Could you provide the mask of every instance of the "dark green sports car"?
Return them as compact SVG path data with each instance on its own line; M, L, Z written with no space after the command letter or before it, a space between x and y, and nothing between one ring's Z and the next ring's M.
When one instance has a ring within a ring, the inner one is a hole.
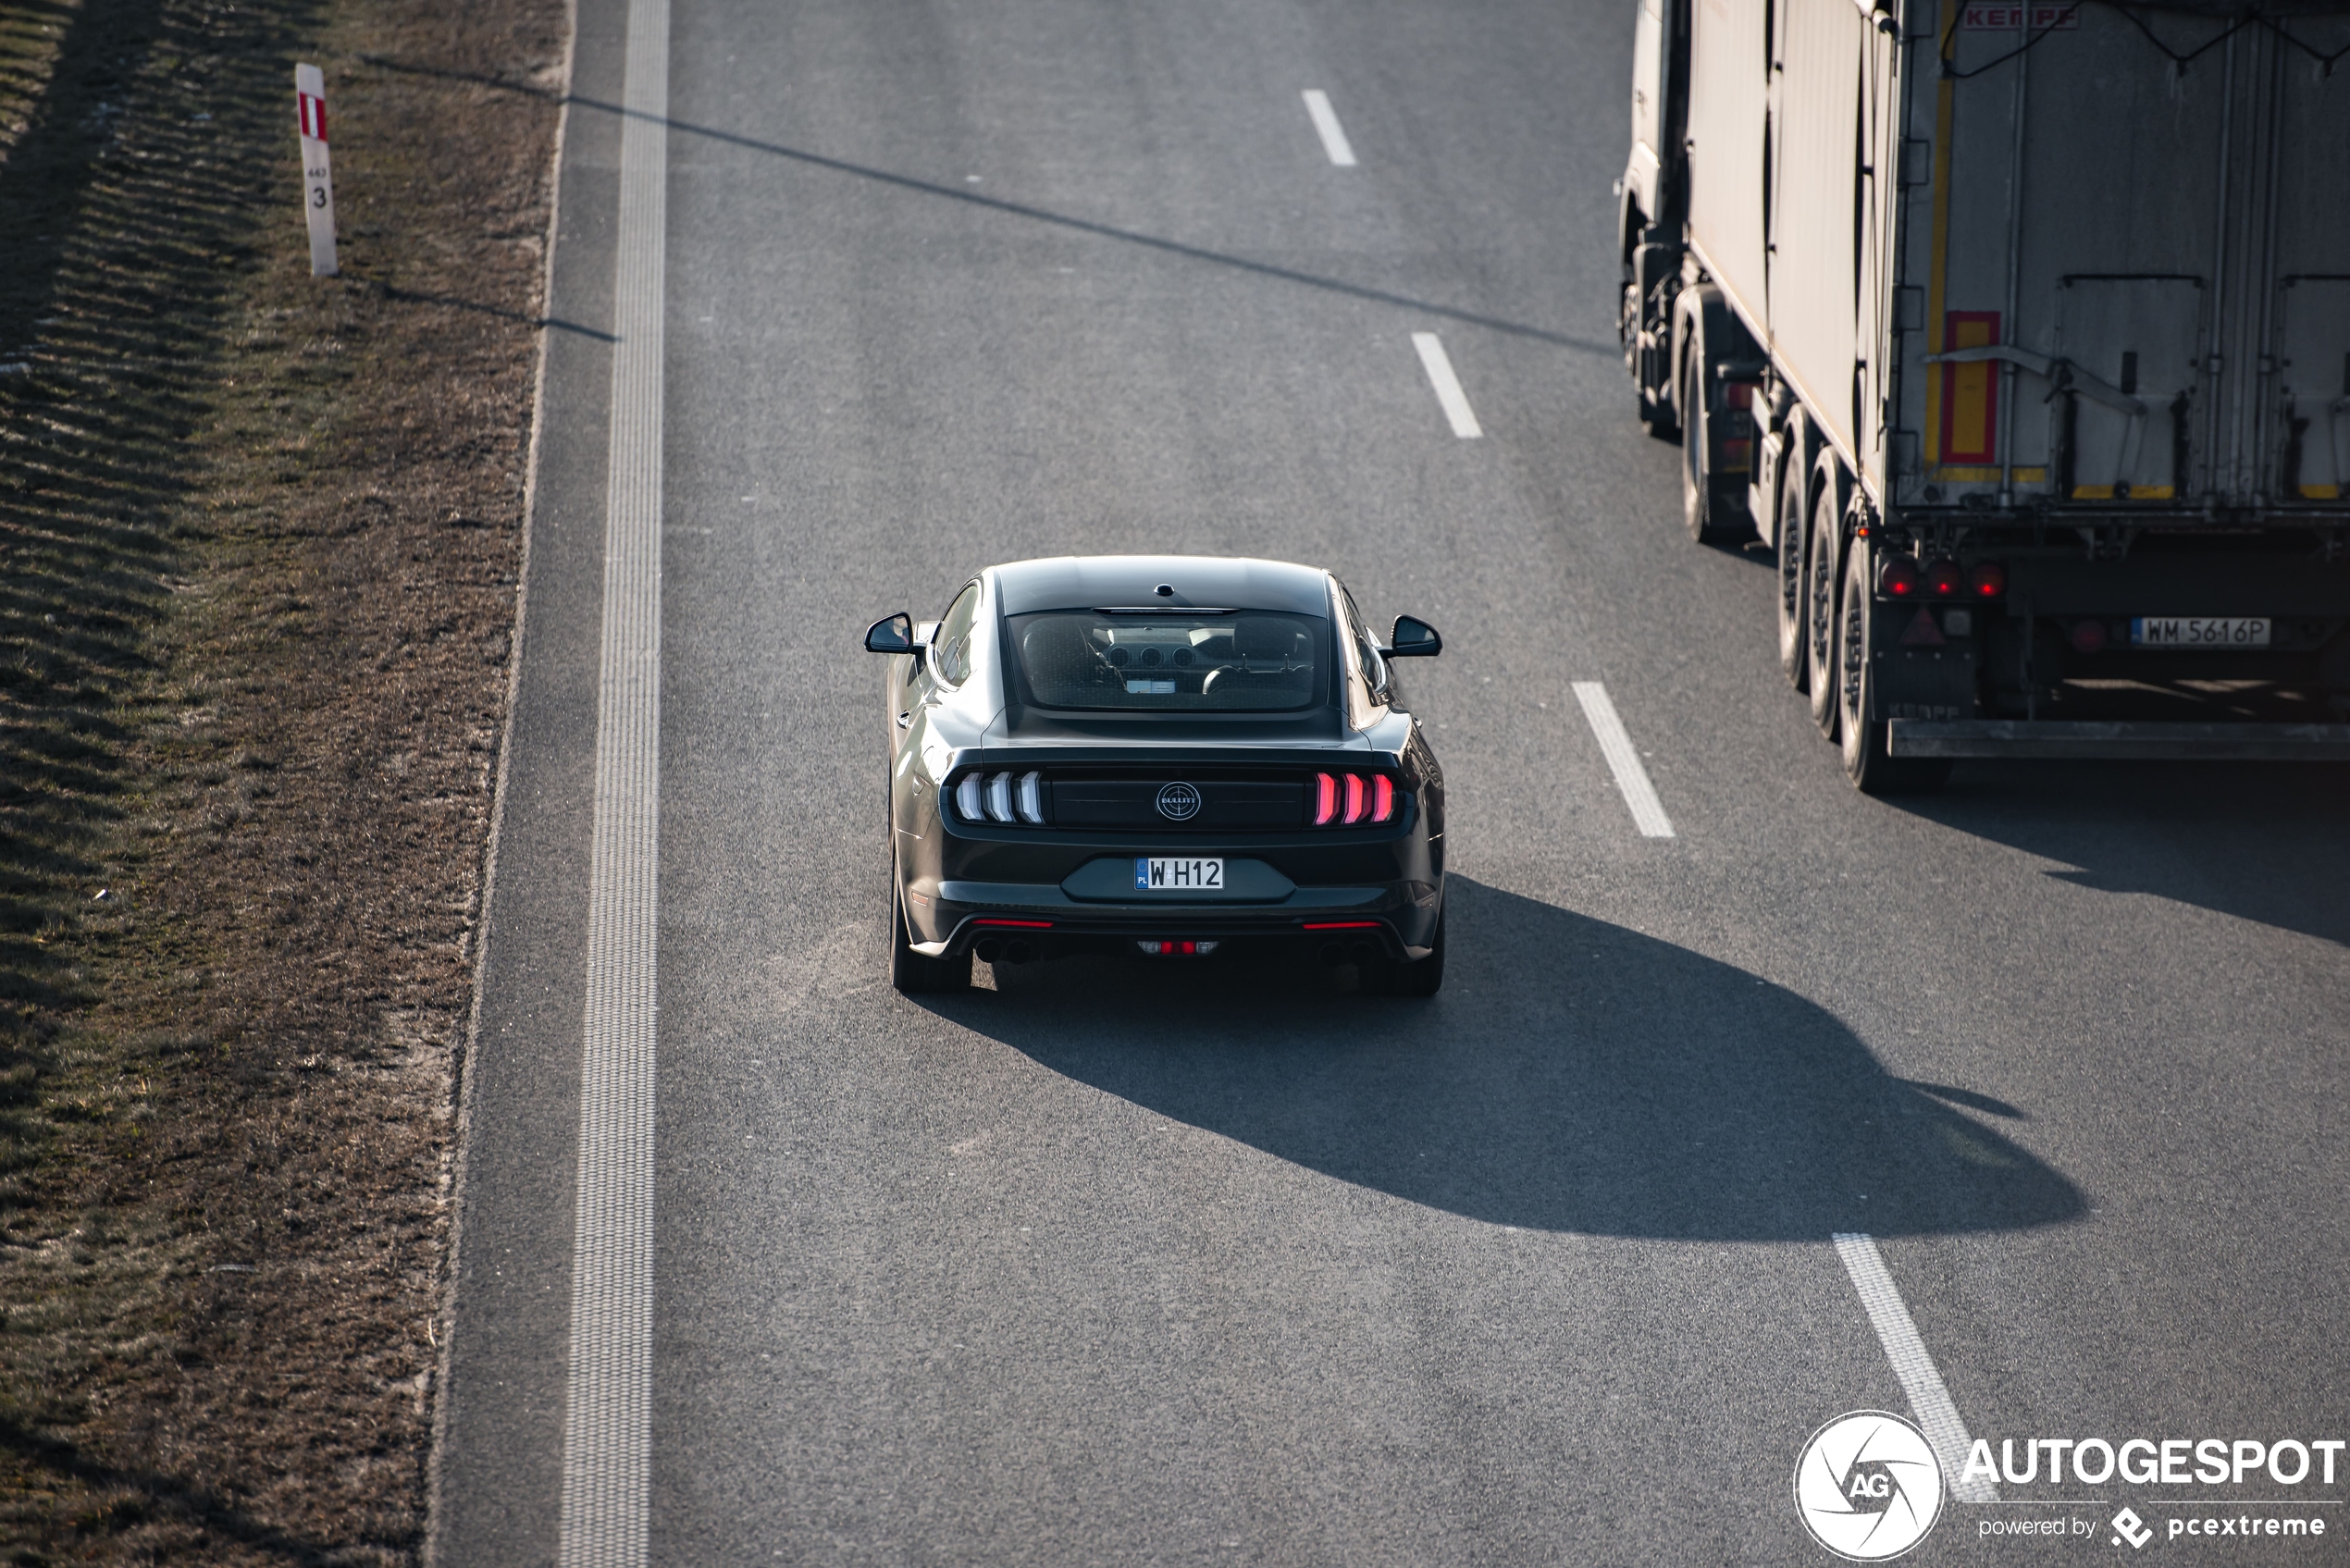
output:
M1357 966L1367 988L1424 997L1441 986L1444 950L1443 785L1422 727L1402 706L1390 661L1440 653L1441 637L1427 623L1402 616L1382 646L1339 580L1321 569L1244 558L1064 557L989 567L959 588L938 622L918 624L902 612L873 623L865 647L886 655L893 981L904 992L967 986L972 959L1011 965L1088 951L1184 961L1252 948L1292 953L1303 962Z

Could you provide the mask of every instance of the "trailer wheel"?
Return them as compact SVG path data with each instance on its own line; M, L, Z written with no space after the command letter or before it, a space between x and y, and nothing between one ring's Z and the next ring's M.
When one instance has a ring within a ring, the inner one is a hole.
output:
M1933 792L1947 783L1953 766L1949 759L1893 758L1887 750L1887 725L1869 717L1874 679L1874 597L1871 582L1871 552L1865 541L1856 541L1848 553L1837 625L1839 741L1842 763L1849 781L1863 793L1875 796Z
M1841 529L1841 486L1824 483L1813 508L1812 526L1807 531L1804 607L1806 682L1811 715L1824 736L1836 739L1839 710L1836 698L1838 664L1835 648L1837 609L1838 555Z
M1782 474L1779 484L1777 525L1775 532L1778 578L1777 624L1780 669L1789 683L1799 692L1808 689L1809 678L1805 625L1805 553L1804 486L1802 470L1792 465Z
M1711 411L1715 387L1701 357L1694 348L1685 352L1679 386L1685 407L1682 412L1683 478L1685 526L1693 541L1702 544L1724 544L1746 532L1744 525L1725 521L1735 511L1717 478L1711 472Z

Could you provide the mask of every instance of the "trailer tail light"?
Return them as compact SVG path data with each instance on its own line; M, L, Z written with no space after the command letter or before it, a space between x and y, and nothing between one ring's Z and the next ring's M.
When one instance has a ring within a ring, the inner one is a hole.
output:
M1746 381L1730 381L1723 384L1725 408L1739 411L1750 411L1759 384Z
M1887 558L1880 569L1879 590L1886 597L1898 599L1912 599L1920 597L1921 574L1914 559L1901 555L1892 555Z
M1932 562L1924 569L1924 588L1931 597L1944 599L1961 597L1965 590L1965 580L1958 562L1943 557Z
M1968 585L1971 597L1987 599L2003 597L2007 585L2004 564L1995 562L1982 562L1973 566L1968 574Z
M1337 782L1331 774L1325 772L1315 775L1315 811L1313 820L1316 826L1328 825L1336 814L1339 790Z
M2103 651L2108 643L2108 632L2104 623L2095 620L2084 620L2075 623L2071 630L2070 639L2072 648L2084 655L2094 655Z

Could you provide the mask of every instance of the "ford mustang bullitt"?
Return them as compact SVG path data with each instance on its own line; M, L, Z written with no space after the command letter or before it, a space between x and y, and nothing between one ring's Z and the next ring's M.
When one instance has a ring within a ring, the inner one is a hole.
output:
M973 961L1012 965L1088 952L1184 962L1255 949L1312 964L1354 966L1366 991L1426 997L1441 985L1445 949L1442 775L1421 726L1403 706L1391 661L1439 654L1442 639L1428 623L1404 615L1381 643L1341 582L1325 570L1268 561L1172 556L1060 557L992 566L959 586L936 622L888 615L868 629L865 648L886 656L892 981L908 994L967 987Z

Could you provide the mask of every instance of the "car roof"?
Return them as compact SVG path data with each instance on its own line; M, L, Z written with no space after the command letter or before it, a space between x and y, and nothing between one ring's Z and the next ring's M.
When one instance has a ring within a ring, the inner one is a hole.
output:
M1246 558L1169 555L1059 556L1008 563L993 568L1004 613L1016 615L1037 611L1143 605L1178 609L1187 606L1273 611L1327 617L1330 604L1329 578L1323 570L1291 563ZM1174 587L1170 598L1156 594L1160 584Z

